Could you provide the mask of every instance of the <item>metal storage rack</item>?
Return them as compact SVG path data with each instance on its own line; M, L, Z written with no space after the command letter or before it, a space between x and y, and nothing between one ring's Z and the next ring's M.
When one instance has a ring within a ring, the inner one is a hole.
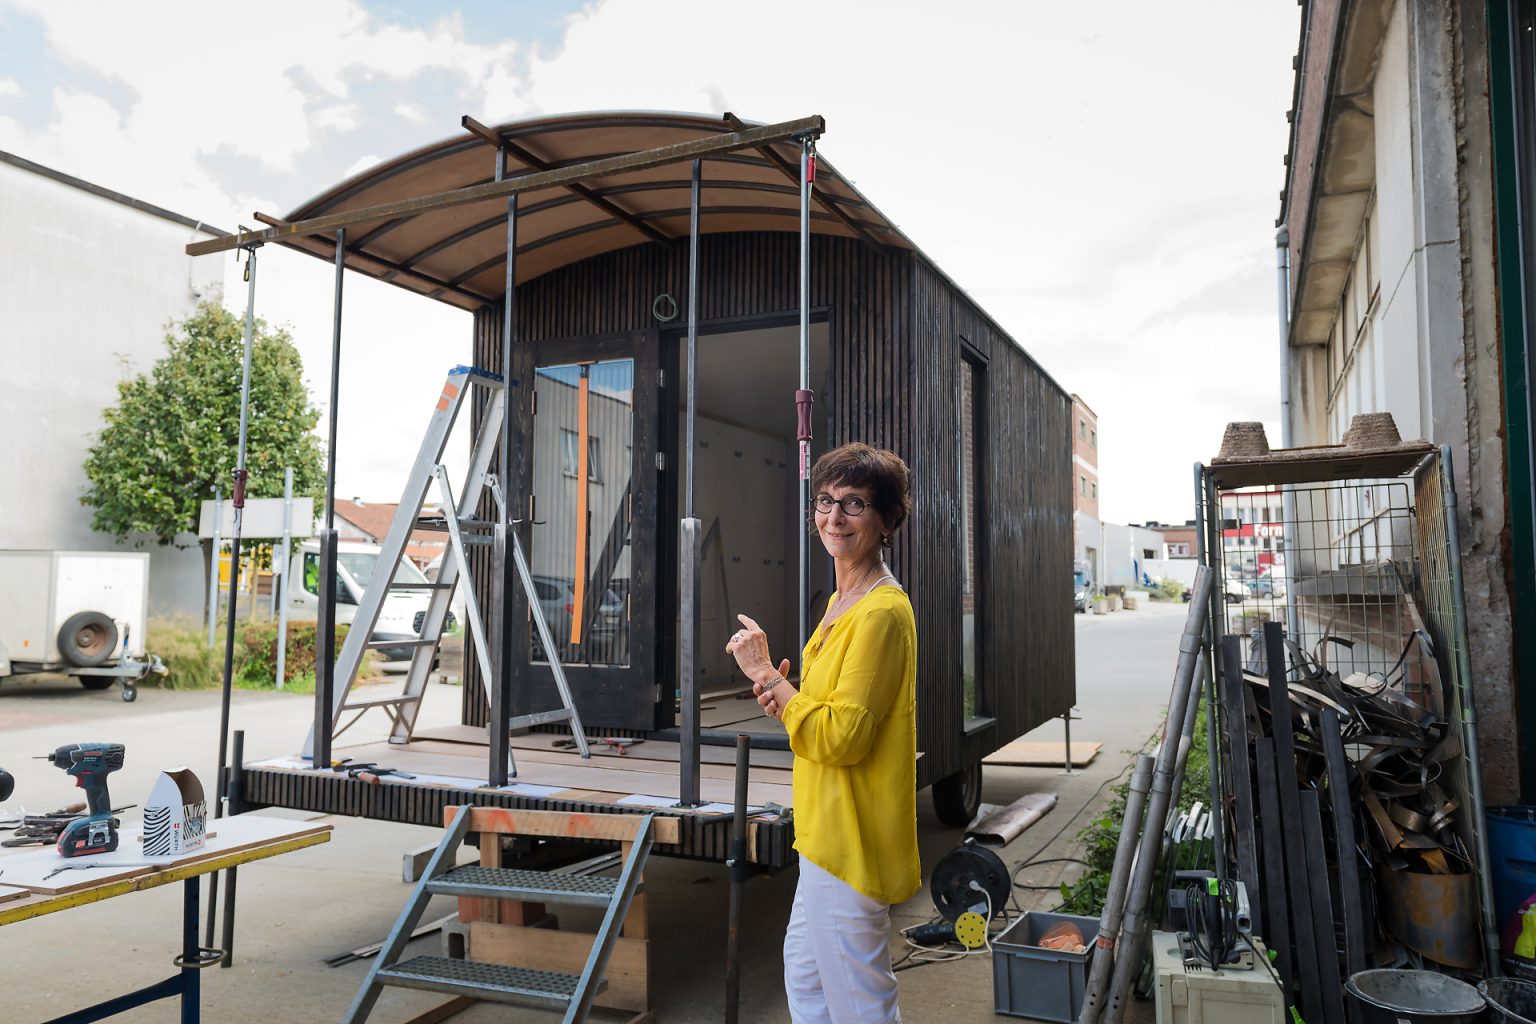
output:
M1230 456L1196 467L1199 558L1217 574L1208 625L1207 695L1213 798L1226 812L1217 819L1232 842L1217 836L1218 872L1233 878L1262 858L1265 836L1251 837L1254 821L1242 819L1242 783L1232 754L1254 709L1226 706L1244 683L1223 683L1244 678L1261 683L1267 669L1263 627L1277 622L1300 651L1287 651L1285 668L1293 683L1305 682L1297 664L1306 658L1334 672L1351 694L1392 690L1446 722L1462 752L1445 760L1439 784L1455 803L1453 828L1475 877L1481 965L1486 973L1497 973L1498 943L1483 823L1476 717L1468 652L1454 481L1449 448L1395 441L1389 445L1376 449L1346 445ZM1247 841L1248 862L1228 866L1235 851L1240 859ZM1346 940L1339 964L1355 961ZM1231 636L1240 641L1224 650L1220 639ZM1239 652L1241 666L1227 666L1232 652ZM1360 780L1351 769L1357 799ZM1341 894L1333 915L1339 922ZM1350 744L1347 718L1344 745Z

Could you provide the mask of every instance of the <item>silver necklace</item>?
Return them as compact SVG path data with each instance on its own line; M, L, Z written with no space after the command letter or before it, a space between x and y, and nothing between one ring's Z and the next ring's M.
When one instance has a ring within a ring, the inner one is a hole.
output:
M818 653L827 635L841 614L852 603L849 599L858 595L859 590L869 579L876 569L884 567L883 559L878 559L846 594L841 594L832 607L823 617L822 630L822 635L816 646Z

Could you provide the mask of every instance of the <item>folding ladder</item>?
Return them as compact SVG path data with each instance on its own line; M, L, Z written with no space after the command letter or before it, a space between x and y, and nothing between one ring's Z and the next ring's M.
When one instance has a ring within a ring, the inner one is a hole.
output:
M429 990L462 997L564 1011L564 1024L585 1021L594 997L606 987L603 975L635 896L641 891L643 871L654 840L652 815L588 814L576 822L567 814L462 805L454 808L444 836L348 1010L343 1024L360 1024L368 1018L384 987L395 986ZM556 903L604 908L604 915L581 974L425 955L402 961L401 956L433 895ZM456 851L470 831L570 837L584 835L581 826L591 833L603 832L627 846L618 878L469 865L453 867Z
M374 707L383 710L393 723L389 742L403 744L410 740L459 578L467 573L466 531L482 533L496 524L472 518L487 487L492 491L499 510L505 515L506 500L499 482L488 471L500 433L505 407L501 375L461 365L450 370L378 556L377 566L367 585L336 661L331 723L333 738ZM582 757L590 756L585 736L516 531L509 530L513 559L560 695L561 707L511 718L510 729L568 721ZM398 581L394 578L430 486L436 482L449 539L436 582L427 584ZM488 400L473 444L466 478L456 501L442 459L457 416L473 386L485 389ZM414 648L402 693L379 697L353 696L351 691L367 650L403 647ZM374 631L390 591L431 589L432 595L415 639L377 639ZM488 702L493 675L485 626L472 586L465 586L465 612ZM305 750L314 753L313 726ZM509 771L516 774L509 748ZM347 712L355 712L344 724L340 721Z

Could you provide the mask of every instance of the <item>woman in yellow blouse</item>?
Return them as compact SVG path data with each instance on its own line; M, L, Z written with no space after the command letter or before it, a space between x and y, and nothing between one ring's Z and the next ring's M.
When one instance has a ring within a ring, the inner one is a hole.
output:
M783 722L795 757L793 776L796 848L800 856L800 876L784 947L786 991L794 1024L888 1024L901 1021L889 952L889 906L909 899L921 885L916 834L915 787L916 745L915 712L916 634L911 602L885 566L882 552L909 512L908 467L894 453L855 442L821 456L812 473L814 529L835 563L837 590L803 652L799 690L787 681L789 659L774 667L765 633L747 615L726 648L749 677L764 711Z

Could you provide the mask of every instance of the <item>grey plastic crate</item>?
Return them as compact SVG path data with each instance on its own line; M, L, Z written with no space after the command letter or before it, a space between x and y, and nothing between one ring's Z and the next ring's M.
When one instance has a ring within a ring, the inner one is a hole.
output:
M1019 920L992 942L995 1007L997 1013L1068 1024L1076 1021L1085 996L1088 961L1099 929L1099 919L1038 911L1025 911ZM1089 949L1082 953L1072 953L1038 947L1037 943L1054 925L1065 921L1075 923Z

